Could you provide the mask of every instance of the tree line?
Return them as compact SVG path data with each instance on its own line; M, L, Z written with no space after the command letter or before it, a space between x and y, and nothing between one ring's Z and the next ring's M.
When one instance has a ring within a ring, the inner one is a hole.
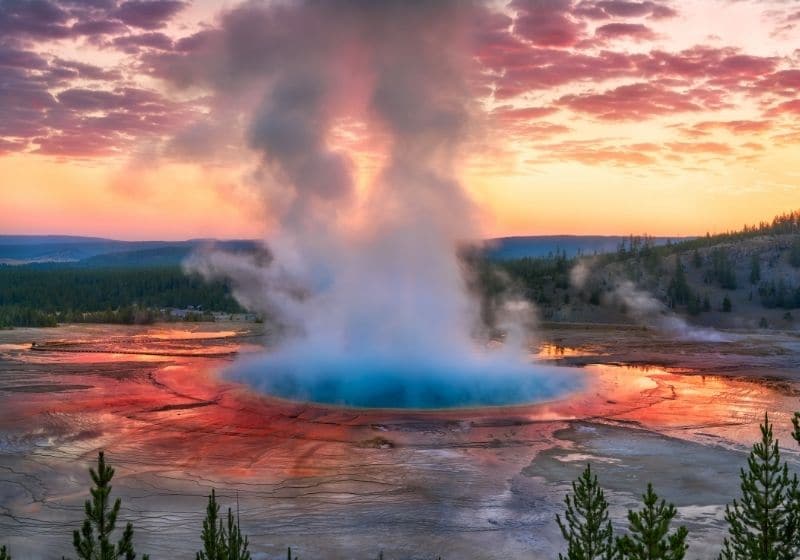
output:
M229 283L225 281L207 281L195 274L187 274L178 266L153 267L73 268L67 267L45 268L33 266L0 266L0 327L22 326L39 327L55 326L59 322L147 323L164 318L160 309L193 307L207 311L217 311L227 313L238 313L244 311L232 297Z
M790 473L788 464L781 459L780 449L767 414L760 426L761 439L753 445L744 468L740 470L741 496L725 506L727 531L718 560L796 560L800 555L800 482L796 473ZM642 508L627 512L627 528L624 534L617 536L609 514L609 504L597 478L588 464L580 477L572 483L572 492L566 495L563 516L556 514L556 522L565 541L566 551L558 555L558 560L683 560L688 550L688 531L685 526L673 527L677 508L658 496L650 483L642 496ZM104 453L100 450L96 467L89 470L93 485L84 507L85 518L80 529L73 532L73 549L78 560L135 560L134 531L131 522L126 524L117 540L114 536L122 500L109 501L114 469L106 463ZM208 498L196 560L250 560L249 539L241 531L238 516L229 507L223 519L213 488ZM792 437L800 444L800 413L794 413ZM11 560L11 555L5 545L0 550L0 560ZM287 551L287 560L293 559L290 547ZM141 559L150 560L146 554Z
M764 235L795 235L784 254L792 268L800 268L800 211L779 215L773 221L745 227L740 231L726 233L659 245L650 236L632 236L622 241L615 252L594 256L593 268L600 270L609 265L617 266L627 278L636 283L647 281L647 274L651 278L669 278L663 302L671 308L683 307L691 316L715 310L733 312L733 304L730 296L722 294L721 299L712 302L708 292L701 287L692 289L687 276L687 265L699 270L704 286L715 286L732 292L748 281L751 288L750 300L756 293L762 307L767 309L780 308L790 310L800 308L800 284L795 285L786 279L762 280L761 262L758 255L751 255L748 275L741 280L737 275L736 261L724 244ZM545 257L529 257L492 262L477 269L483 285L482 296L497 299L510 285L528 299L540 305L545 319L553 315L553 309L576 298L593 305L601 305L604 293L615 289L614 283L602 278L589 280L582 290L571 289L570 272L583 256L569 258L564 252L558 251Z

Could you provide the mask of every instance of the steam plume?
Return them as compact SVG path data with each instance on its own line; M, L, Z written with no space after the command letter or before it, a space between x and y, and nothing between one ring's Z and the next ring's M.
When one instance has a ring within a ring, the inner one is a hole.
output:
M458 179L459 151L470 133L476 108L471 90L473 28L483 8L464 2L308 2L286 5L246 5L225 15L219 32L196 62L175 71L242 104L249 123L244 131L249 147L260 155L262 184L269 210L280 226L269 242L275 259L263 268L220 254L189 264L206 275L228 274L234 278L235 294L248 307L269 311L291 335L277 351L239 367L236 374L250 383L285 396L372 406L441 406L517 402L551 396L575 384L568 371L531 370L521 335L496 352L477 351L471 334L479 316L467 290L457 247L467 240L478 239L477 212ZM336 127L349 122L363 122L374 137L382 139L385 165L362 193L354 178L355 164L346 151L330 147ZM502 316L518 318L531 310L517 305Z
M617 280L614 288L607 297L607 302L618 306L622 305L629 316L639 324L659 331L671 337L686 340L705 342L723 342L731 340L730 337L713 329L694 326L675 314L665 305L654 297L648 292L639 288L629 280ZM586 260L579 260L570 272L570 279L573 286L578 289L583 289L588 283L591 273L591 262Z

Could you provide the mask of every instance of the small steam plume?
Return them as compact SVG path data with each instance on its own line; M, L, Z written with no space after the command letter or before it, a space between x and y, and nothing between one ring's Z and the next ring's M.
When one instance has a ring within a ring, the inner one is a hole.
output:
M247 144L261 159L259 174L269 212L279 225L269 244L274 257L268 264L248 261L246 257L213 254L191 260L187 266L209 277L230 276L236 297L247 307L271 314L289 334L276 351L235 367L233 374L253 385L284 396L367 406L442 406L515 403L550 397L577 384L573 371L529 365L522 325L531 320L529 307L510 301L497 316L510 333L502 349L477 349L472 335L479 320L478 306L468 291L458 249L465 241L479 238L477 211L458 179L459 155L479 112L473 91L475 24L487 8L465 2L352 1L246 4L223 15L221 26L195 58L175 66L176 82L205 86L243 108ZM357 185L355 164L348 151L331 147L337 128L349 122L362 123L381 149L384 164L370 185Z
M674 313L664 304L646 291L639 288L629 280L618 280L614 289L606 297L607 303L623 307L628 315L639 324L659 331L667 335L678 339L702 342L723 342L730 341L730 337L710 328L695 327ZM581 259L570 272L571 284L578 289L583 289L589 281L591 274L591 262Z
M637 288L632 282L626 280L621 282L611 294L611 298L614 303L623 305L630 316L640 324L653 328L671 336L679 339L703 342L723 342L731 340L727 336L713 329L692 326L687 321L671 312L666 306L647 292Z
M583 259L580 259L573 267L570 271L570 281L573 286L578 289L583 289L586 285L591 273L591 267L590 263Z

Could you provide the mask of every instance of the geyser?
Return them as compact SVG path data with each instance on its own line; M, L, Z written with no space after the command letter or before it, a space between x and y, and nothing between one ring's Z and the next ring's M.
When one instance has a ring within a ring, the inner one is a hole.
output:
M501 360L493 356L451 357L436 355L426 359L406 360L397 355L373 355L366 351L341 355L330 355L319 352L300 360L297 352L303 349L288 347L268 356L239 364L233 371L233 375L270 394L284 399L363 408L439 409L488 406L511 406L551 399L576 387L580 380L575 370L553 366L532 366L516 360Z
M268 243L273 257L267 264L247 256L213 253L195 257L187 266L206 275L230 277L235 296L247 307L263 312L284 336L276 351L234 365L229 374L259 389L287 398L357 406L420 408L512 404L550 398L576 385L576 372L530 364L523 331L532 310L520 300L498 302L493 314L508 334L503 348L483 351L479 316L458 251L465 241L479 238L478 211L458 179L464 147L474 140L482 109L477 100L482 81L473 59L478 38L476 22L492 15L484 5L460 1L423 3L355 1L246 4L223 15L219 30L207 33L203 45L173 67L176 84L206 87L217 97L219 109L208 117L217 128L247 123L240 132L262 163L254 176L267 204L268 216L277 226ZM366 172L363 161L378 162L379 171ZM239 108L242 118L231 118L231 107Z

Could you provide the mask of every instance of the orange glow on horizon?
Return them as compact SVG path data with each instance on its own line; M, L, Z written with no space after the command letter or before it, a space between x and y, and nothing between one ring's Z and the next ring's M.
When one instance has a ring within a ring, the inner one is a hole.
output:
M800 206L800 173L796 168L799 144L800 20L789 4L768 9L758 1L665 2L661 14L584 16L576 2L552 3L553 21L566 25L557 42L533 25L512 25L527 16L518 5L487 3L500 23L486 22L471 58L478 67L469 70L473 116L463 148L463 165L456 172L481 211L480 234L485 237L558 234L687 236L726 231L762 221ZM142 70L161 53L178 56L177 43L224 24L222 14L239 3L198 0L155 23L159 36L134 35L133 28L99 42L82 35L32 39L21 26L22 47L14 54L21 78L29 79L24 102L12 100L0 115L8 124L0 136L0 234L72 234L126 239L259 238L271 233L276 212L266 203L259 184L281 179L264 177L246 139L250 107L227 108L226 90L212 91L194 83L183 89L162 72ZM328 138L331 148L347 153L358 194L362 197L382 169L390 140L369 123L367 76L359 74L361 53L352 49L346 62L353 75ZM64 76L86 66L92 74L45 83L46 71L58 69ZM113 46L113 40L159 40L165 44L138 44L126 49ZM222 126L194 129L210 120L222 104ZM183 153L175 140L187 133L192 148ZM639 6L646 11L662 4L650 1ZM641 35L627 35L624 29L640 29ZM716 21L710 36L708 18Z

